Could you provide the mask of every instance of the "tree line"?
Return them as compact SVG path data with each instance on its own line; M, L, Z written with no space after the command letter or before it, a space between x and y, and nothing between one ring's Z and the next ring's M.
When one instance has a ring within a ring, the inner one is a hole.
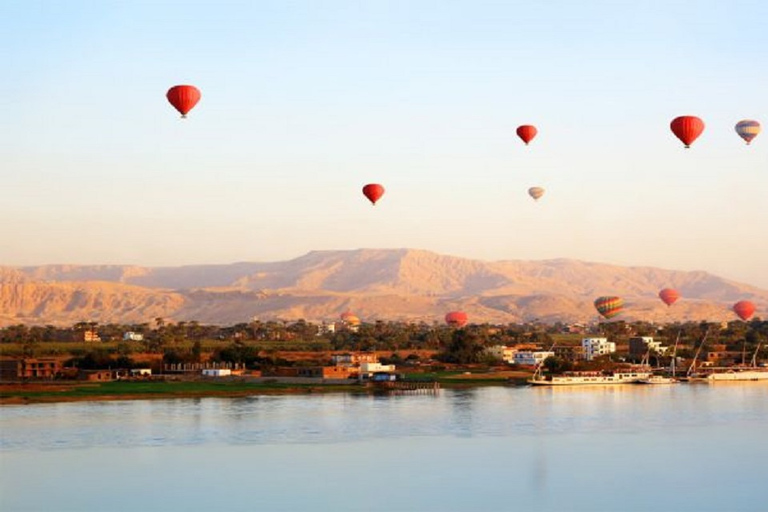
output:
M727 323L691 322L660 324L618 321L599 323L578 334L566 335L572 328L564 323L472 324L459 328L437 323L384 321L365 322L355 326L337 324L335 329L303 320L291 322L275 320L240 323L226 326L201 324L195 321L172 322L158 317L153 323L130 324L100 324L96 322L79 322L69 327L13 325L0 329L0 344L17 344L24 356L33 356L48 343L82 343L86 331L97 333L102 342L109 342L114 348L100 349L97 341L88 350L78 349L82 364L96 367L108 356L126 363L132 353L161 354L167 363L198 362L203 356L203 343L207 348L207 357L217 360L251 364L280 362L272 360L266 361L264 354L281 350L322 351L383 351L426 350L435 351L438 359L448 363L467 364L482 362L486 357L485 348L498 345L551 347L554 343L577 344L582 336L603 336L620 344L632 336L652 336L669 344L679 339L678 355L688 358L708 331L708 343L724 344L727 350L755 350L759 344L765 346L768 341L768 321L755 319L748 322L736 321ZM144 338L140 341L123 340L126 332L138 333Z

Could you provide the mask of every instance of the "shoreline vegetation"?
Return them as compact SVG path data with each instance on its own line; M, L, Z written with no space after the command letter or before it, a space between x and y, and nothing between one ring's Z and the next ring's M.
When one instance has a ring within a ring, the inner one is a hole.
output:
M310 379L305 382L266 377L262 378L239 377L202 379L184 379L159 377L151 379L109 381L105 382L61 381L21 381L0 383L0 406L87 401L134 400L188 398L238 398L265 395L285 395L316 394L340 392L359 394L368 394L373 391L363 383L353 379L344 384L336 380L323 381ZM462 388L495 385L524 385L532 373L519 371L502 371L498 372L455 372L439 376L434 379L442 388Z
M658 370L692 368L697 361L712 366L731 368L747 366L765 366L768 359L768 321L694 322L659 324L617 321L594 324L479 324L453 325L375 321L368 324L345 312L339 323L317 325L301 320L294 322L256 321L228 326L206 325L195 322L172 322L156 317L154 327L149 324L130 325L81 322L70 327L14 325L0 328L0 406L16 404L169 398L234 397L342 392L357 394L383 392L383 386L356 380L360 374L395 373L402 384L390 386L398 391L412 391L432 382L438 388L525 385L536 369L553 375L571 371L615 371L640 364ZM609 344L611 349L586 357L585 336Z

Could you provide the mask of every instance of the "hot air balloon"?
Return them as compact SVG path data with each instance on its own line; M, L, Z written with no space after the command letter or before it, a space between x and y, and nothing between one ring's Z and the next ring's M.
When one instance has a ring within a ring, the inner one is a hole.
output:
M467 324L468 319L467 314L462 311L450 311L445 316L445 322L449 325L453 327L462 327Z
M191 85L177 85L170 88L167 92L166 96L171 105L180 112L182 118L186 118L187 113L197 104L201 97L201 92L195 87Z
M528 194L535 200L537 200L543 196L545 192L545 189L541 187L532 187L528 189Z
M750 319L754 313L756 309L755 305L751 301L743 300L738 302L733 305L733 310L744 322Z
M385 190L383 186L379 184L366 184L362 190L364 195L370 200L373 205L381 198Z
M745 140L748 146L754 138L759 134L761 130L761 126L759 122L754 120L740 120L735 126L735 130L740 137Z
M521 138L527 146L531 140L536 136L538 132L536 127L532 125L520 125L516 130L517 135Z
M664 288L658 294L660 299L668 306L670 306L676 302L680 298L680 294L677 290L669 288Z
M692 143L699 137L705 128L705 124L700 118L693 116L680 116L671 121L670 127L675 136L682 141L686 148L689 148Z
M361 321L352 311L346 311L340 315L341 320L345 323L351 325L360 325Z
M594 305L597 310L604 318L609 319L619 315L623 309L623 299L616 296L603 296L598 298L594 301Z

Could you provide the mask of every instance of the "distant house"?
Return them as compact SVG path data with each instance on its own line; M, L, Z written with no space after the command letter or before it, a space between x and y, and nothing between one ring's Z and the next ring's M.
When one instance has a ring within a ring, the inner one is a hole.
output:
M28 379L51 379L61 372L62 368L61 360L54 358L2 358L0 361L0 379L5 380Z
M94 381L112 381L118 379L119 375L117 370L105 369L98 369L94 370L80 370L78 376L79 380Z
M207 368L202 370L202 375L209 377L223 377L232 375L232 370L227 368Z
M152 375L152 371L151 368L134 368L130 370L130 376L133 377L147 377Z
M97 331L92 329L88 329L88 330L83 331L83 341L86 342L99 342L102 340L101 339Z
M503 345L494 345L496 346L487 347L485 350L486 353L492 357L503 361L512 364L514 363L515 354L517 353L518 349L515 347L510 347Z
M297 377L313 378L334 379L346 379L350 377L351 370L350 367L342 366L324 366L320 367L308 367L298 368Z
M333 365L339 365L348 366L353 365L357 366L363 363L378 363L378 356L374 353L357 352L355 353L333 354L331 357Z
M653 337L647 336L637 336L629 338L629 354L637 356L640 355L644 355L648 352L662 355L666 353L667 347L661 345L660 341L654 341Z
M143 341L145 336L141 333L134 332L132 331L128 331L123 334L123 340L126 341Z
M604 337L596 337L592 338L582 338L582 347L584 351L584 358L588 361L590 361L596 357L609 354L616 352L616 345L614 342L610 342Z
M519 365L530 366L538 366L549 357L554 357L554 352L550 351L519 351L514 354L514 363Z
M347 379L353 375L354 368L346 366L317 366L313 367L278 367L263 376L275 377L294 378L333 379Z
M729 351L722 349L724 350L711 350L706 353L706 362L707 362L714 366L728 366L746 362L746 356L743 352L735 351Z
M359 378L370 378L373 374L378 373L393 373L397 370L395 365L383 365L377 362L364 362L360 366Z

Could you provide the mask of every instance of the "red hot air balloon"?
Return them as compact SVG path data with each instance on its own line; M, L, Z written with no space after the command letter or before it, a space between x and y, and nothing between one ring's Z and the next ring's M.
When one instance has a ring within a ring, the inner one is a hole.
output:
M658 294L660 299L668 306L670 306L676 302L680 298L680 294L677 290L669 288L664 288Z
M517 135L521 138L527 146L531 140L536 136L538 132L536 127L532 125L520 125L516 130Z
M177 85L170 88L167 93L166 96L171 105L180 112L182 118L186 118L187 113L197 104L201 97L201 92L195 87L191 85Z
M620 314L623 309L623 299L615 296L604 296L597 298L594 302L594 306L601 315L607 319L610 319Z
M383 186L379 184L366 184L362 190L364 195L370 200L373 205L383 196L385 190Z
M445 315L445 322L449 325L453 327L462 327L467 324L468 318L466 313L462 311L451 311Z
M694 116L681 116L672 120L670 127L675 136L682 141L686 148L689 148L692 143L701 135L705 127L703 120Z
M733 305L733 310L744 322L750 319L754 313L756 309L755 305L751 301L743 300L738 302Z

